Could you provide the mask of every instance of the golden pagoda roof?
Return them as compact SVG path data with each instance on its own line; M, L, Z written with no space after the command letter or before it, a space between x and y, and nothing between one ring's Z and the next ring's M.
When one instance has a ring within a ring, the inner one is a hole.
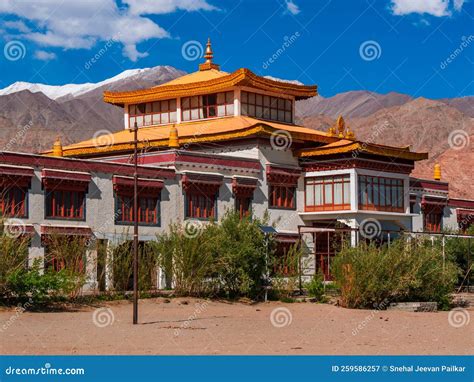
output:
M104 101L112 104L121 105L148 102L179 97L206 94L226 90L234 86L247 86L262 90L293 96L297 99L305 99L317 95L317 86L313 85L309 86L280 81L273 80L256 75L248 69L242 68L230 73L221 71L214 68L205 70L201 70L178 78L160 85L146 89L118 92L104 91Z
M206 143L224 141L255 136L269 136L280 131L286 131L290 133L293 141L299 141L323 143L330 143L338 139L324 132L300 126L260 120L244 116L238 116L195 121L176 124L145 127L138 128L139 149L150 148L169 148L170 129L178 128L178 139L179 145ZM125 129L109 135L103 141L99 137L63 147L63 156L70 156L79 157L99 155L133 150L133 146L131 130ZM47 155L52 155L52 150L42 152Z
M152 88L159 88L164 86L189 84L217 79L225 76L230 73L214 69L210 69L208 70L202 70L178 77L178 78L172 80L154 87Z
M340 140L329 143L323 146L312 148L307 148L299 150L296 154L299 158L304 158L324 156L334 154L340 154L354 152L364 153L404 159L417 161L427 159L428 157L428 153L411 152L409 146L399 147L382 145L345 139L340 139Z

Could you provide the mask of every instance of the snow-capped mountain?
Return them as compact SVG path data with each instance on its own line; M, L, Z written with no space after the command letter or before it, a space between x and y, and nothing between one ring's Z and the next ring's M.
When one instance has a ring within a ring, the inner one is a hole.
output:
M41 92L49 98L56 100L67 96L69 99L75 97L82 95L91 91L109 84L113 84L123 80L137 78L143 79L143 78L155 76L155 80L159 81L168 77L171 79L183 74L183 72L171 66L159 66L152 68L146 68L126 70L115 76L96 83L71 84L61 85L49 85L38 83L23 82L23 81L16 82L5 88L0 90L0 96L15 93L22 91L27 90L33 93L37 93Z

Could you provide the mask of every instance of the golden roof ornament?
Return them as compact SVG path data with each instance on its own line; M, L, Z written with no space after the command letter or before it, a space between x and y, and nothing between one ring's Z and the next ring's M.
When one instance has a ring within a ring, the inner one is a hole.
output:
M174 124L170 127L169 138L169 145L168 143L169 148L179 148L179 142L178 131L175 125Z
M342 115L339 115L338 119L337 117L336 125L338 132L339 139L344 137L345 123L344 119L343 119Z
M433 176L434 180L440 181L441 179L441 167L439 163L436 163L434 166L434 172Z
M355 140L355 135L353 131L351 130L349 126L348 125L346 130L345 137L345 138L351 140Z
M63 150L61 141L59 136L57 136L55 141L53 145L52 154L53 156L58 157L63 157Z
M210 38L209 37L206 45L206 49L204 57L206 60L204 63L199 65L199 70L201 71L213 69L217 70L221 70L219 65L212 62L213 57L213 53Z

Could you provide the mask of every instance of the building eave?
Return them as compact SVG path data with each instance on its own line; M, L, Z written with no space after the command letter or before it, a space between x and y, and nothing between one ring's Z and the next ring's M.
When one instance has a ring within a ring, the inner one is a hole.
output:
M249 86L261 90L294 96L297 100L309 98L317 95L317 85L311 85L308 86L272 80L257 75L245 68L241 68L232 73L216 78L210 80L170 85L162 85L146 89L122 92L104 91L103 98L105 102L121 106L125 104L132 104L188 96L198 95L216 92L224 90L234 86Z

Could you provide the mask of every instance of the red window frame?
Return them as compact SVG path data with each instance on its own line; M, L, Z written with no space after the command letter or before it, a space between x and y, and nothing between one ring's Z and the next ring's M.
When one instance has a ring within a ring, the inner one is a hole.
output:
M344 174L339 175L327 176L321 177L307 178L305 181L305 212L323 211L344 210L348 210L351 208L350 199L350 175ZM341 199L342 203L335 203L335 184L341 184ZM321 194L322 204L316 204L316 185L321 185L322 195ZM313 192L313 198L314 204L308 206L307 193L310 186ZM331 185L331 203L326 203L326 185ZM345 185L349 184L349 203L344 203L346 195L345 194Z
M243 115L269 120L277 121L287 123L293 123L293 104L292 100L284 98L271 96L253 92L241 91L241 111Z
M429 206L429 205L424 208L423 215L424 231L431 232L441 232L442 227L442 223L443 213L442 209L437 206Z
M160 224L160 209L159 211L160 198L153 196L139 196L138 203L138 222L142 225L151 225L156 226ZM116 195L115 222L117 224L132 224L134 220L133 196L127 195Z
M296 186L288 185L283 185L271 184L269 187L269 208L282 209L295 209L296 205L295 201L296 193Z
M235 198L235 207L237 212L238 212L241 219L250 215L251 213L251 209L252 197L241 196Z
M383 177L378 177L363 175L358 175L358 199L359 209L364 210L370 210L394 212L404 212L404 183L403 179ZM374 191L378 190L378 193Z
M181 109L182 121L186 122L187 121L215 118L226 116L234 116L234 92L232 91L225 92L215 93L197 96L185 97L181 98ZM199 110L199 114L197 118L192 118L192 110L195 109ZM218 115L218 106L224 106L224 115ZM196 107L192 107L192 100L197 98L198 102ZM218 102L219 98L219 94L223 94L224 102ZM212 100L214 96L216 100ZM231 101L227 101L229 97Z
M174 123L177 121L177 99L173 98L173 99L129 105L129 126L134 126L135 120L138 127ZM150 122L145 121L147 116L150 116ZM172 113L176 113L174 118L172 121ZM174 108L172 108L172 104L174 101Z
M27 217L27 195L28 191L24 188L15 186L11 187L0 189L0 216L9 217Z
M194 192L186 192L186 196L185 215L186 218L207 219L216 218L216 195Z
M76 190L47 190L46 198L45 200L46 204L45 213L45 218L78 220L83 220L85 216L85 192Z

